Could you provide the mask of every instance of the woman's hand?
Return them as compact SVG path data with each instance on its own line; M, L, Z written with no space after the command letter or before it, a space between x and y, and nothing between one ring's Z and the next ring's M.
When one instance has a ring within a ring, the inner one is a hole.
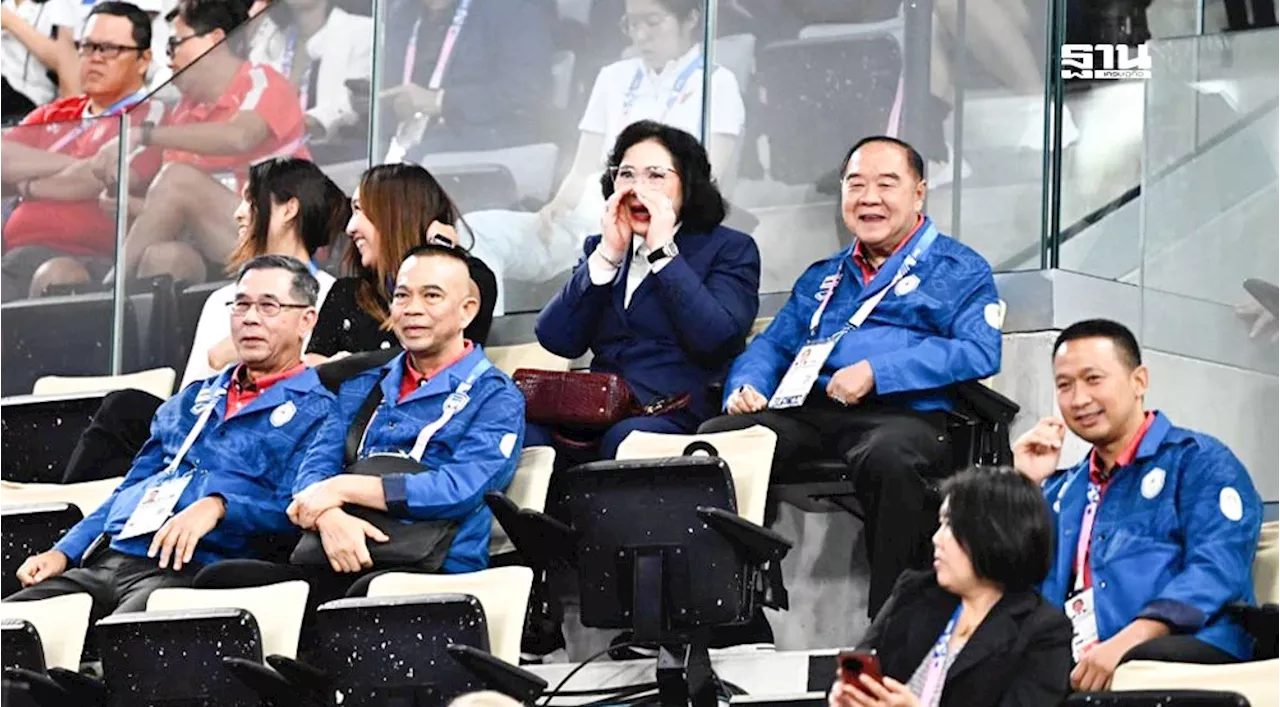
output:
M859 676L859 684L855 686L838 680L833 685L828 702L831 707L921 707L918 698L903 684L889 677L885 677L882 683L865 674Z
M230 364L238 361L238 352L236 351L234 342L230 336L224 338L209 349L207 356L207 361L212 371L220 371Z
M615 192L607 202L602 220L602 239L600 245L603 255L611 262L621 262L630 246L633 236L633 232L629 209L623 206L624 198L634 190L630 187L623 187Z
M437 237L448 240L453 246L458 246L458 236L456 230L453 226L438 221L434 221L427 227L426 234L428 242Z
M674 238L677 219L672 200L660 191L646 187L635 190L635 194L648 211L650 217L649 226L645 236L645 241L650 251L657 251L667 244Z

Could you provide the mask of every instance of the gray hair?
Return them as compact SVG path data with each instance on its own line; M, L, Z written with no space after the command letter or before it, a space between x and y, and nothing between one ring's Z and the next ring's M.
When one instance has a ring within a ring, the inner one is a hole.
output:
M291 256L269 254L255 257L244 264L240 269L236 278L237 285L251 270L278 269L287 271L292 274L291 294L299 303L309 306L315 306L319 296L319 283L306 265Z

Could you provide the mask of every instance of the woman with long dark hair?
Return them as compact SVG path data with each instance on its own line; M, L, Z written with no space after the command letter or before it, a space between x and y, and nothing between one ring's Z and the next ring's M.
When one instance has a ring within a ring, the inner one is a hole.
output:
M244 263L261 254L289 255L306 264L320 283L319 301L322 305L336 278L318 269L313 261L317 251L328 246L350 218L350 207L345 194L313 162L295 158L275 158L253 165L250 169L235 216L238 230L237 242L228 262L228 272L235 272ZM201 313L182 385L209 377L235 361L235 350L230 337L230 325L225 306L232 297L234 285L227 285L209 296Z

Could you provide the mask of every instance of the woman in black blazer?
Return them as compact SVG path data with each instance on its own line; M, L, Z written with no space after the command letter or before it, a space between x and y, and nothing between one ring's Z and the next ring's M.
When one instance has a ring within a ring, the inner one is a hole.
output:
M1038 486L1011 470L973 470L959 474L945 484L939 529L934 537L934 572L904 572L859 648L877 653L885 679L881 683L864 674L853 685L837 680L830 694L830 707L1040 707L1057 705L1068 692L1071 666L1071 625L1063 612L1041 598L1036 588L1047 574L1053 556L1051 518Z

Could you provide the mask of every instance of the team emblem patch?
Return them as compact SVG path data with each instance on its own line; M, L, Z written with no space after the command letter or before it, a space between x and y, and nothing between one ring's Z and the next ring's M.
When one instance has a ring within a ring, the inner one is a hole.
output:
M1166 478L1166 471L1157 467L1148 472L1142 479L1141 484L1140 491L1143 497L1150 500L1155 498L1160 493L1164 486Z
M1004 318L1004 314L1003 309L999 303L989 303L984 308L984 318L988 325L998 330L1002 330Z
M1220 509L1224 516L1232 521L1240 521L1243 517L1243 505L1241 497L1237 491L1232 487L1226 487L1221 490L1219 497L1219 501Z
M895 293L899 296L905 296L911 293L918 287L920 280L916 275L908 275L900 280L895 287Z
M466 394L455 392L449 395L444 402L443 407L443 411L447 414L453 415L462 410L469 402L469 398Z
M293 402L289 401L278 406L271 412L270 421L271 425L278 428L288 423L295 415L297 410Z

